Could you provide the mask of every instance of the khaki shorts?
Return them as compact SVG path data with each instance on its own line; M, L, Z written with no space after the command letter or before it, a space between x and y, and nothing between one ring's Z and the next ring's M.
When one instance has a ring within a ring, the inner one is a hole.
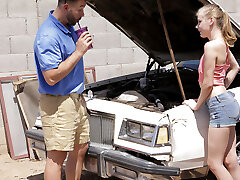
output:
M59 95L52 95L40 94L40 111L45 142L47 151L55 150L60 151L70 151L74 150L74 144L81 144L86 143L90 141L89 132L89 125L88 116L85 104L82 96L76 93L71 93L73 94L63 96Z

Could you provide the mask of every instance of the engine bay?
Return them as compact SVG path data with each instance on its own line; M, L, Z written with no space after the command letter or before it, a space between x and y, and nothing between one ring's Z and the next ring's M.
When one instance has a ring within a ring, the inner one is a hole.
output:
M152 111L164 111L174 107L181 104L183 100L175 72L173 68L167 70L163 68L158 68L160 69L144 72L137 75L128 75L123 77L115 78L114 77L114 81L108 80L109 81L98 82L96 87L89 86L86 91L91 90L96 98L129 104L137 108ZM200 90L198 82L198 73L196 69L194 69L183 67L179 67L178 70L180 75L186 98L197 98L199 94Z

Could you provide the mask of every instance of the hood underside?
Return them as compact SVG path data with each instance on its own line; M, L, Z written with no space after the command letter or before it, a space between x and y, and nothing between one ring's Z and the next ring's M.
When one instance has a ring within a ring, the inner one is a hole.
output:
M152 58L161 65L168 64L171 60L163 27L158 7L157 0L104 0L87 0L88 5L98 12L102 16L104 17L124 33L148 54L150 58ZM175 56L176 61L181 61L199 59L203 51L203 47L206 40L201 38L199 33L195 27L197 23L196 16L197 10L205 3L211 3L206 0L182 0L161 1L164 16L173 51ZM236 52L240 52L240 44L238 41L233 49L231 49L234 55L240 58ZM233 23L233 27L236 33L240 33L239 27L234 21Z

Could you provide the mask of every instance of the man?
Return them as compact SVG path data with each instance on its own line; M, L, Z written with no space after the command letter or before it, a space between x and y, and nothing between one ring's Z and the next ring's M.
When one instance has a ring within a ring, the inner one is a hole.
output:
M89 137L89 124L87 116L85 101L81 94L84 89L84 77L83 56L86 52L88 48L92 43L92 39L88 32L84 32L78 39L73 27L84 15L84 9L86 5L85 0L58 0L58 6L54 11L50 11L49 16L39 28L34 44L34 53L39 81L40 103L40 112L43 126L44 138L47 150L47 157L44 175L45 180L61 180L61 167L69 151L66 166L66 179L80 179L84 157L88 147Z

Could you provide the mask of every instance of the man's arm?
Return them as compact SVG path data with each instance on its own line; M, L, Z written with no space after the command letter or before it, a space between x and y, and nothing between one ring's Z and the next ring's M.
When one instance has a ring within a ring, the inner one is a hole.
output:
M88 48L92 43L92 39L90 34L88 33L90 32L84 32L79 38L77 42L76 43L76 49L71 56L70 56L64 61L59 64L58 68L52 69L46 71L42 71L44 77L47 83L52 86L54 85L68 75L73 69L76 65L80 59L86 52L88 49Z

